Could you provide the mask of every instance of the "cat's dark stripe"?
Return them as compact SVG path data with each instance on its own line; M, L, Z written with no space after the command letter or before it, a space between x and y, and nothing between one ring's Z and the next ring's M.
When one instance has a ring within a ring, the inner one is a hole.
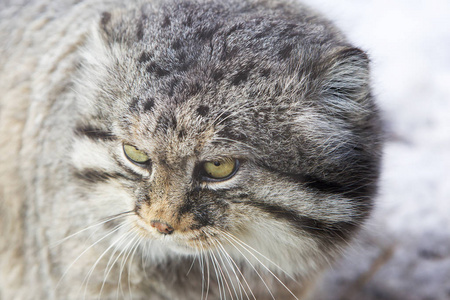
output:
M82 170L78 170L74 172L75 177L84 181L86 181L90 183L98 183L107 181L111 179L125 178L126 179L132 180L132 179L122 174L117 172L111 173L99 170L92 169L92 168Z
M301 215L298 211L283 207L279 205L252 200L243 202L248 205L255 207L266 213L271 215L276 218L284 220L293 227L303 232L307 232L313 236L317 237L326 238L336 237L347 238L351 232L353 232L356 225L350 222L338 222L328 223L309 217Z
M370 183L367 178L363 177L364 182L361 180L358 181L355 179L350 182L346 184L342 184L317 178L313 176L307 175L306 176L302 176L302 180L307 187L321 191L326 193L337 194L341 194L346 196L350 198L361 199L367 198L368 196L372 196L375 191L375 186L368 184Z
M80 125L75 128L75 134L79 136L84 136L91 139L95 140L99 140L108 141L116 140L116 138L112 133L95 127L91 125L87 124L88 125Z
M128 166L124 163L122 158L118 157L115 156L114 159L119 166L132 177L132 180L141 180L143 176L139 173L135 171L135 170Z
M377 186L373 183L375 180L366 175L362 176L358 179L354 178L343 178L342 183L335 182L320 178L315 175L283 173L265 165L264 166L265 168L273 172L289 178L293 181L299 183L304 183L307 188L313 189L325 193L343 195L350 198L364 200L372 197L375 194Z

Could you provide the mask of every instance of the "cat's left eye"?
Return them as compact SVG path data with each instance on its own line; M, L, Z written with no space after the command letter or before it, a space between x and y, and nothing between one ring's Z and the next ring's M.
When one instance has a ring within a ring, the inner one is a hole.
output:
M239 165L239 161L236 159L227 158L225 159L220 159L212 161L207 161L203 163L203 169L206 179L210 181L222 181L230 179L237 172Z
M132 162L141 165L146 165L150 163L150 159L148 155L134 146L128 144L124 144L123 146L123 150L125 154L126 157Z

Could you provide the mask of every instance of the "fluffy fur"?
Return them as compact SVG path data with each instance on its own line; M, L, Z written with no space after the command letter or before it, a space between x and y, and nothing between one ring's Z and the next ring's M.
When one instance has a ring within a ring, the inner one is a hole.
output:
M368 58L364 52L350 45L331 23L301 5L279 1L202 1L180 0L127 3L87 1L31 1L24 6L0 3L0 32L3 43L0 47L0 149L0 206L0 299L177 299L228 298L285 299L302 297L309 282L340 253L370 213L377 183L381 144L378 114L370 90ZM239 160L240 167L234 176L223 182L207 182L199 174L202 162L228 157ZM123 154L123 143L136 146L150 157L152 165L145 167L134 164ZM171 234L161 234L151 224L154 219L171 225L175 231Z

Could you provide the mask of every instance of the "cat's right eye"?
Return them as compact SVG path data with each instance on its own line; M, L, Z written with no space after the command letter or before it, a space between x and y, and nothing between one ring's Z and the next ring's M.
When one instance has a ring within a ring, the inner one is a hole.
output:
M239 162L237 159L228 158L222 159L210 161L203 162L203 168L204 178L207 181L215 181L215 182L227 180L234 176L237 171L239 167Z
M149 157L146 153L141 150L140 150L134 146L128 144L124 144L123 146L123 150L125 154L126 157L132 162L139 165L147 165L151 162Z

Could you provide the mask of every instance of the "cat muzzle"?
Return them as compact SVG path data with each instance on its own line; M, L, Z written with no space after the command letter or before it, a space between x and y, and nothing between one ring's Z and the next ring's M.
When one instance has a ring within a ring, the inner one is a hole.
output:
M157 231L163 234L168 235L166 234L171 234L174 232L174 228L170 225L166 223L161 221L154 220L150 222L150 224L151 226L157 229Z

